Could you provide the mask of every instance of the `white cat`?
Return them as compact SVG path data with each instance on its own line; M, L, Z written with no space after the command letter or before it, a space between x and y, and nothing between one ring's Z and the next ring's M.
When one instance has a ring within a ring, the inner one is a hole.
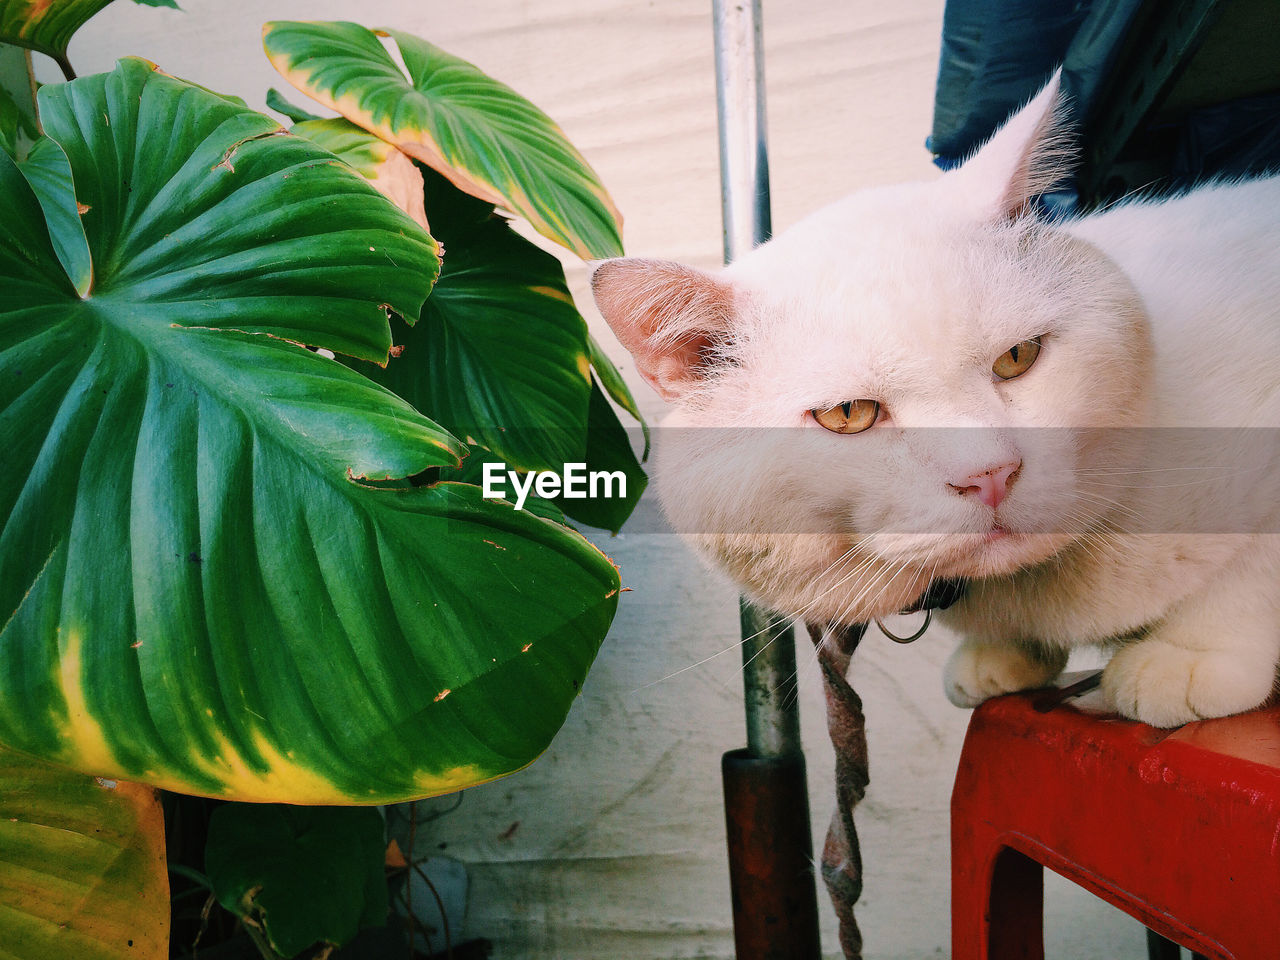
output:
M947 665L945 689L959 706L1052 681L1077 643L1113 645L1102 688L1122 714L1164 727L1254 708L1271 693L1280 656L1280 489L1280 456L1273 434L1280 423L1280 178L1212 185L1163 202L1130 202L1070 222L1045 222L1027 202L1061 180L1071 151L1059 124L1055 79L959 169L930 182L865 191L828 206L716 274L662 261L624 258L602 262L592 276L597 304L647 381L675 407L663 425L655 470L662 503L673 525L762 604L818 624L865 621L911 606L934 578L971 578L963 599L940 615L966 637Z

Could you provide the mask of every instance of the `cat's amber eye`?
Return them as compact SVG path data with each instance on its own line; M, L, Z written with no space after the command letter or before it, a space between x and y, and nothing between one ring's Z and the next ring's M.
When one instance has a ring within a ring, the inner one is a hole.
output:
M1022 375L1034 364L1041 351L1040 338L1033 338L1016 344L998 358L993 365L992 371L1000 380L1009 380Z
M842 434L856 434L870 428L877 420L881 408L876 401L864 400L847 401L825 409L814 409L809 412L816 422L828 430Z

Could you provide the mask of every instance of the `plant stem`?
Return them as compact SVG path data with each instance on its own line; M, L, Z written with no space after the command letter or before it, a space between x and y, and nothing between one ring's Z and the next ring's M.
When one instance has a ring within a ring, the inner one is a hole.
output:
M241 918L243 928L248 936L265 960L288 960L274 950L264 932L254 923L245 918Z
M446 956L449 960L453 960L453 955L450 929L445 905L436 888L418 862L412 862L412 868L422 879L427 886L435 901L441 915L443 932L445 939Z
M183 877L197 884L212 893L213 888L209 879L206 875L197 870L178 863L169 863L167 866L170 873Z
M414 917L412 902L412 871L406 875L405 889L407 915L412 919L409 928L409 956L413 957L416 925L413 921ZM413 801L410 805L410 821L409 848L406 855L406 859L411 867L416 856L416 833L418 821L418 803ZM428 951L430 947L428 943Z
M65 54L59 54L53 56L61 70L66 80L70 81L76 79L77 75Z
M413 936L420 928L424 938L426 951L429 956L435 956L435 951L432 943L431 932L412 912L402 890L399 894L399 900L406 908L404 919L408 923L410 936L408 957L412 960L417 954L413 945Z

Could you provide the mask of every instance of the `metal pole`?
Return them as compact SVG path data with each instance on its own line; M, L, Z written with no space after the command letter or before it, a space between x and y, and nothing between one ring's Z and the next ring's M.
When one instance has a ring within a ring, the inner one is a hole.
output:
M745 718L748 750L754 757L775 757L802 755L798 703L795 634L788 620L751 604L745 597L739 597L742 646Z
M762 29L759 0L713 0L713 9L722 199L724 261L728 264L770 238L771 226L766 134Z
M796 691L795 632L783 621L741 599L747 748L725 754L722 763L737 960L816 960L820 955L813 848ZM728 264L770 237L771 231L766 137L761 0L713 0L713 13L724 236L724 260Z

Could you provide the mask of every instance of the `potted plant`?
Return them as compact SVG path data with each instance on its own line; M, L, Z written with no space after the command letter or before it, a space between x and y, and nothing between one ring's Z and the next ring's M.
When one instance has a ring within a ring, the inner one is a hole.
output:
M507 774L535 760L562 722L611 621L620 587L616 567L569 525L574 520L617 530L645 483L613 405L639 416L621 380L586 332L555 259L512 230L497 205L585 258L620 253L620 221L596 175L547 117L509 88L416 37L344 23L270 23L263 32L268 55L285 77L341 118L309 118L272 95L297 123L291 132L238 100L176 79L144 60L34 91L27 48L51 55L71 77L66 41L103 2L0 0L0 207L0 435L6 454L0 497L0 898L9 953L25 958L165 956L168 911L162 818L153 788L235 801L308 806L223 806L210 826L208 881L269 957L329 949L386 912L381 820L368 810L342 809L444 793ZM518 475L580 463L627 478L625 497L531 499L523 508L485 495L477 480L484 463L499 461ZM290 862L320 893L281 888L269 865ZM393 39L408 73L387 54L379 35Z

